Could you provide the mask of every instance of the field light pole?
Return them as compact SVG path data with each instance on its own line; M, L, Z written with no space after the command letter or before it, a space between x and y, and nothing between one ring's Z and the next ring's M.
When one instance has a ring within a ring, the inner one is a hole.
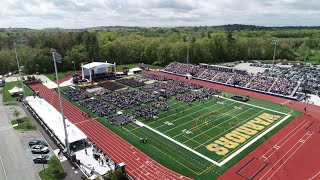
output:
M189 62L189 57L190 43L190 37L187 37L186 39L188 43L187 57L187 65Z
M20 66L17 52L16 47L16 43L15 42L13 43L15 54L16 60L18 68L19 75L22 89L23 93L23 100L25 97L25 93L24 86L20 70Z
M274 50L273 59L273 63L272 70L274 68L275 62L276 48L277 44L279 44L279 41L277 40L272 40L271 44L274 45Z
M64 115L64 111L61 95L59 81L58 76L58 72L56 62L57 61L56 58L55 53L57 52L52 52L53 59L54 63L56 78L57 85L58 91L59 96L60 106L62 117L64 129L65 137L65 143L67 150L67 154L69 160L70 154L70 149L68 139L67 129Z

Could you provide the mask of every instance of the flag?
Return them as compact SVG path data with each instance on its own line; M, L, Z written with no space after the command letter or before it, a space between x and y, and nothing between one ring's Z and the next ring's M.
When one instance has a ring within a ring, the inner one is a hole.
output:
M62 63L62 58L61 54L57 53L58 52L53 52L54 60L59 63Z

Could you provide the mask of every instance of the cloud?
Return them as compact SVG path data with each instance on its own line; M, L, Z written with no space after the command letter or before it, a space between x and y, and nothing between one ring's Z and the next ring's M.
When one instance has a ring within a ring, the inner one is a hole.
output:
M82 28L96 26L110 26L114 25L133 26L189 26L210 25L237 24L248 24L270 26L305 25L311 26L315 25L319 26L320 10L320 1L316 0L235 0L150 0L26 0L3 0L0 4L0 27L14 27L43 28L51 27L72 28Z

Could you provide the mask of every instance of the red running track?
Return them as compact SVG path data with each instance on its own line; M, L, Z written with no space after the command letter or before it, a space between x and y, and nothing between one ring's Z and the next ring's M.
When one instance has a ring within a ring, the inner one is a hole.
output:
M283 128L236 164L222 175L218 178L223 180L264 179L278 179L289 180L295 179L299 180L306 179L320 179L320 165L319 167L320 157L319 153L320 151L320 122L319 118L320 110L318 106L313 105L264 94L253 92L232 87L225 86L198 80L188 80L183 77L164 73L161 72L149 71L149 73L155 74L167 77L172 79L176 79L208 87L215 88L225 91L261 99L277 103L282 104L303 112L305 107L307 107L307 115L302 114Z
M105 127L95 120L90 118L88 119L82 115L82 111L67 100L63 99L64 108L65 112L65 116L81 130L86 134L88 138L93 142L104 152L109 156L117 163L124 162L126 165L126 170L130 175L136 179L189 179L161 165L121 138L110 130ZM34 90L40 92L40 96L53 106L60 112L59 100L58 95L54 89L47 89L44 85L40 84L29 85Z

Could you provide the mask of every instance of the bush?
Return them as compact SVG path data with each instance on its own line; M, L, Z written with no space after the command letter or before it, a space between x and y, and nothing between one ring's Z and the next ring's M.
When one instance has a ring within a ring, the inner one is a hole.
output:
M59 179L63 179L66 175L66 173L65 173L58 157L56 156L52 156L54 157L51 157L48 163L48 169L52 170L51 171L52 176Z
M59 169L54 169L54 171L53 169L51 173L53 177L60 179L64 178L66 175L66 173Z

